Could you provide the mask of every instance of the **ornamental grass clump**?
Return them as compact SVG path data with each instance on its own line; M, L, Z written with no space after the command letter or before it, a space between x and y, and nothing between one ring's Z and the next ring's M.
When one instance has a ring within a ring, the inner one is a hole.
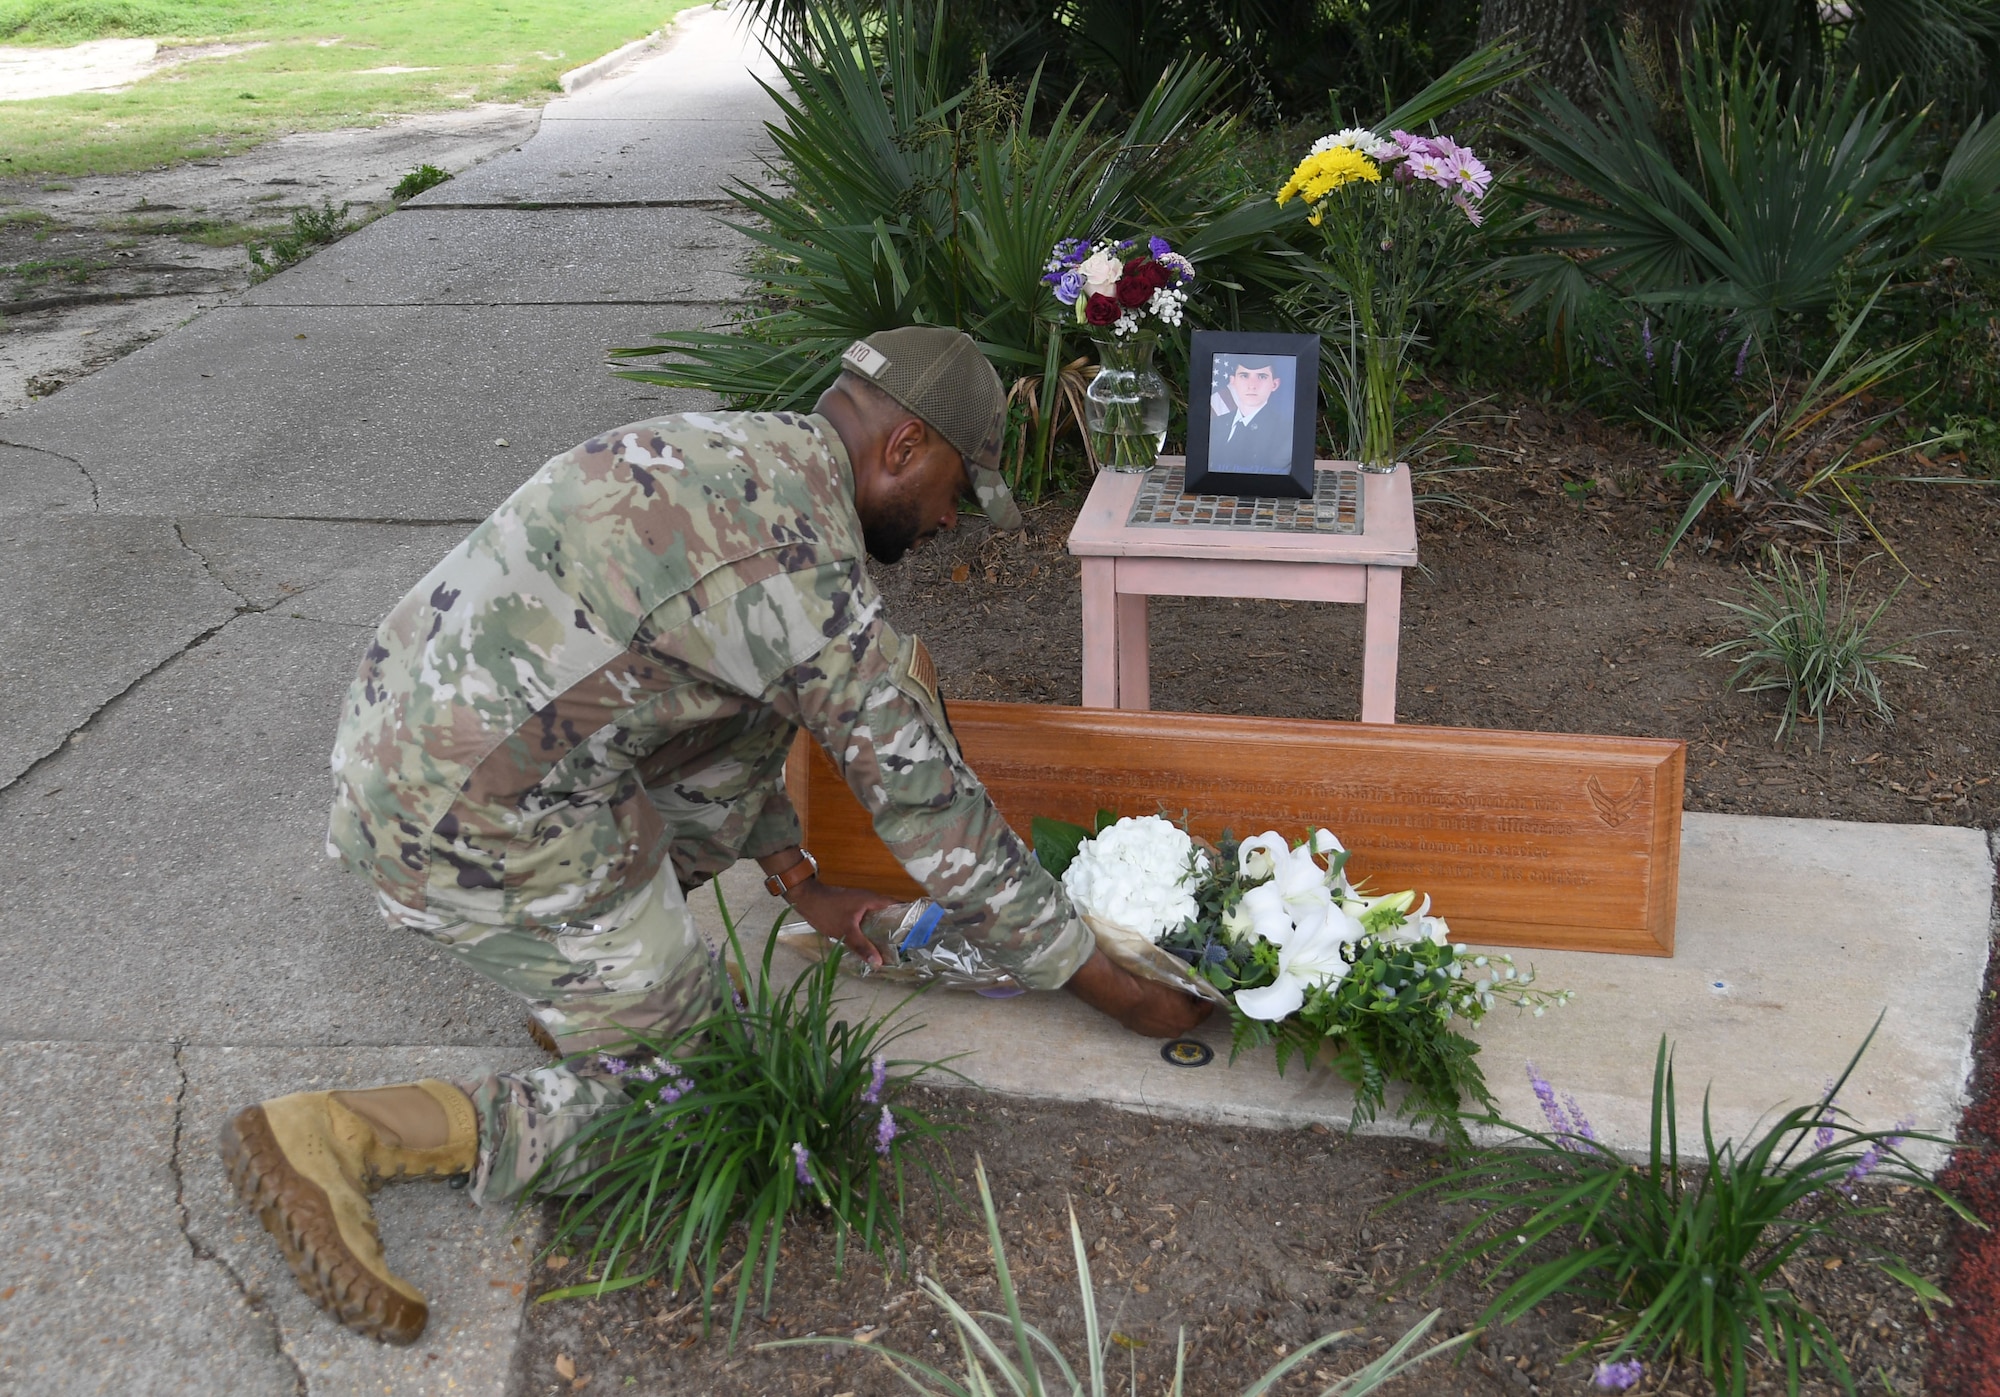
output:
M1402 1196L1471 1204L1480 1216L1457 1233L1435 1265L1440 1281L1476 1266L1504 1281L1480 1322L1506 1325L1559 1296L1604 1320L1586 1347L1608 1348L1597 1368L1600 1385L1615 1390L1635 1382L1642 1368L1675 1358L1698 1365L1720 1394L1744 1395L1754 1362L1784 1373L1787 1392L1797 1394L1802 1372L1818 1363L1851 1393L1854 1383L1835 1332L1794 1291L1786 1267L1809 1243L1837 1242L1929 1304L1950 1301L1903 1260L1854 1235L1848 1224L1888 1210L1866 1202L1863 1181L1888 1181L1930 1194L1974 1227L1980 1223L1900 1152L1909 1140L1951 1143L1900 1125L1889 1131L1860 1130L1837 1104L1837 1096L1875 1034L1873 1028L1841 1075L1816 1102L1787 1111L1747 1144L1716 1139L1704 1098L1702 1159L1686 1162L1680 1153L1673 1060L1664 1038L1656 1056L1649 1155L1643 1163L1629 1163L1596 1138L1581 1111L1529 1068L1548 1128L1542 1131L1491 1117L1486 1122L1520 1137L1505 1148L1482 1151L1469 1165Z
M781 988L771 978L772 937L754 979L713 1015L671 1039L635 1035L629 1048L601 1056L599 1066L626 1089L630 1104L595 1123L547 1161L539 1177L564 1180L547 1251L579 1256L589 1280L543 1294L542 1301L597 1295L663 1277L672 1288L698 1282L704 1323L722 1278L724 1251L742 1247L730 1331L732 1342L759 1273L768 1307L786 1223L801 1215L835 1229L837 1272L851 1237L890 1266L907 1264L902 1218L908 1172L917 1167L943 1184L932 1155L944 1129L902 1099L911 1083L942 1064L888 1057L892 1045L919 1026L892 1022L908 1000L881 1017L837 1017L837 951ZM736 930L717 890L734 966L744 964Z
M1842 579L1836 592L1824 555L1814 551L1811 571L1773 547L1767 553L1769 580L1751 576L1747 600L1717 602L1747 626L1745 634L1705 650L1705 656L1739 659L1729 685L1745 692L1780 690L1786 697L1775 740L1779 742L1801 719L1815 724L1822 744L1827 712L1838 703L1871 711L1884 722L1893 722L1893 712L1883 693L1878 666L1891 665L1923 668L1914 657L1874 639L1874 628L1901 590L1901 586L1866 613L1853 601L1850 579Z
M911 1391L931 1397L992 1397L1003 1392L1021 1397L1108 1397L1113 1390L1106 1366L1107 1348L1125 1336L1102 1334L1088 1251L1073 1208L1070 1213L1070 1234L1077 1271L1086 1348L1080 1374L1045 1331L1024 1318L998 1226L997 1214L982 1160L975 1168L1002 1311L969 1312L933 1277L921 1276L918 1285L945 1314L960 1349L961 1369L955 1376L915 1356L849 1337L812 1337L761 1344L760 1349L808 1345L860 1348L879 1357ZM1411 1352L1435 1324L1441 1312L1434 1309L1366 1366L1320 1390L1317 1397L1363 1397L1424 1362L1470 1341L1477 1331L1468 1330L1410 1357ZM1299 1348L1244 1389L1243 1397L1265 1397L1332 1346L1366 1331L1345 1330L1333 1332ZM1183 1330L1177 1338L1175 1375L1165 1397L1182 1397L1187 1341ZM1132 1397L1138 1397L1140 1388L1133 1346L1126 1340ZM1040 1369L1043 1360L1052 1363L1053 1374ZM996 1336L984 1322L991 1322L1003 1331Z

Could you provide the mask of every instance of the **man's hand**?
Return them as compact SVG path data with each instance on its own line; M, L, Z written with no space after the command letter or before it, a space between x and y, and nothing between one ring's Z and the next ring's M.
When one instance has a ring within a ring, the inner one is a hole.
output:
M1064 988L1089 1005L1110 1016L1135 1033L1154 1038L1180 1037L1207 1019L1214 1007L1211 1002L1162 983L1141 979L1111 961L1102 950L1096 950Z
M823 884L815 876L791 890L788 902L813 928L829 939L839 942L874 966L883 964L881 953L861 930L862 920L868 913L894 904L895 899L859 889Z

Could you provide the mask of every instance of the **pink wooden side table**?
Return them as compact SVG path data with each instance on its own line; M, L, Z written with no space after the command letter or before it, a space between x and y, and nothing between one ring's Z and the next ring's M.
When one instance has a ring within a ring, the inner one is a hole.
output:
M1149 709L1148 595L1260 598L1361 604L1366 608L1361 721L1394 723L1402 571L1418 559L1410 476L1406 466L1390 474L1365 474L1361 535L1127 524L1144 475L1100 472L1067 543L1082 565L1083 657L1082 702L1085 707ZM1322 470L1353 463L1319 462Z

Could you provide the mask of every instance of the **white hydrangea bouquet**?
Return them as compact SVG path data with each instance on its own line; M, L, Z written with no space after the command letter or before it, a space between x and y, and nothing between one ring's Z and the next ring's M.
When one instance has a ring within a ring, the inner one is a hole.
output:
M1206 846L1161 816L1118 819L1101 811L1096 830L1040 818L1033 825L1034 847L1108 954L1135 971L1175 982L1230 1009L1235 1053L1273 1043L1280 1072L1295 1053L1310 1061L1324 1049L1356 1089L1356 1121L1374 1119L1393 1081L1406 1085L1400 1112L1447 1134L1462 1135L1459 1113L1468 1097L1490 1110L1494 1103L1475 1058L1479 1046L1452 1026L1456 1018L1473 1025L1501 1001L1539 1016L1571 995L1537 988L1532 969L1452 944L1448 927L1414 891L1370 896L1346 879L1347 852L1331 832L1322 828L1294 847L1276 831Z

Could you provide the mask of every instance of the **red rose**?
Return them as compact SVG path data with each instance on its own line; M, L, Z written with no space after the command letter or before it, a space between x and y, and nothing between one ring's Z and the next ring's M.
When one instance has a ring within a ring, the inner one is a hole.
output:
M1152 288L1147 285L1142 274L1135 272L1128 272L1118 280L1115 288L1118 301L1125 306L1137 308L1144 305L1151 298Z
M1139 278L1150 292L1165 288L1171 280L1169 274L1162 264L1150 256L1143 256L1132 259L1126 264L1125 276Z
M1119 302L1111 297L1100 294L1093 294L1088 297L1085 309L1085 319L1088 324L1099 327L1107 327L1113 324L1120 318L1121 310Z

